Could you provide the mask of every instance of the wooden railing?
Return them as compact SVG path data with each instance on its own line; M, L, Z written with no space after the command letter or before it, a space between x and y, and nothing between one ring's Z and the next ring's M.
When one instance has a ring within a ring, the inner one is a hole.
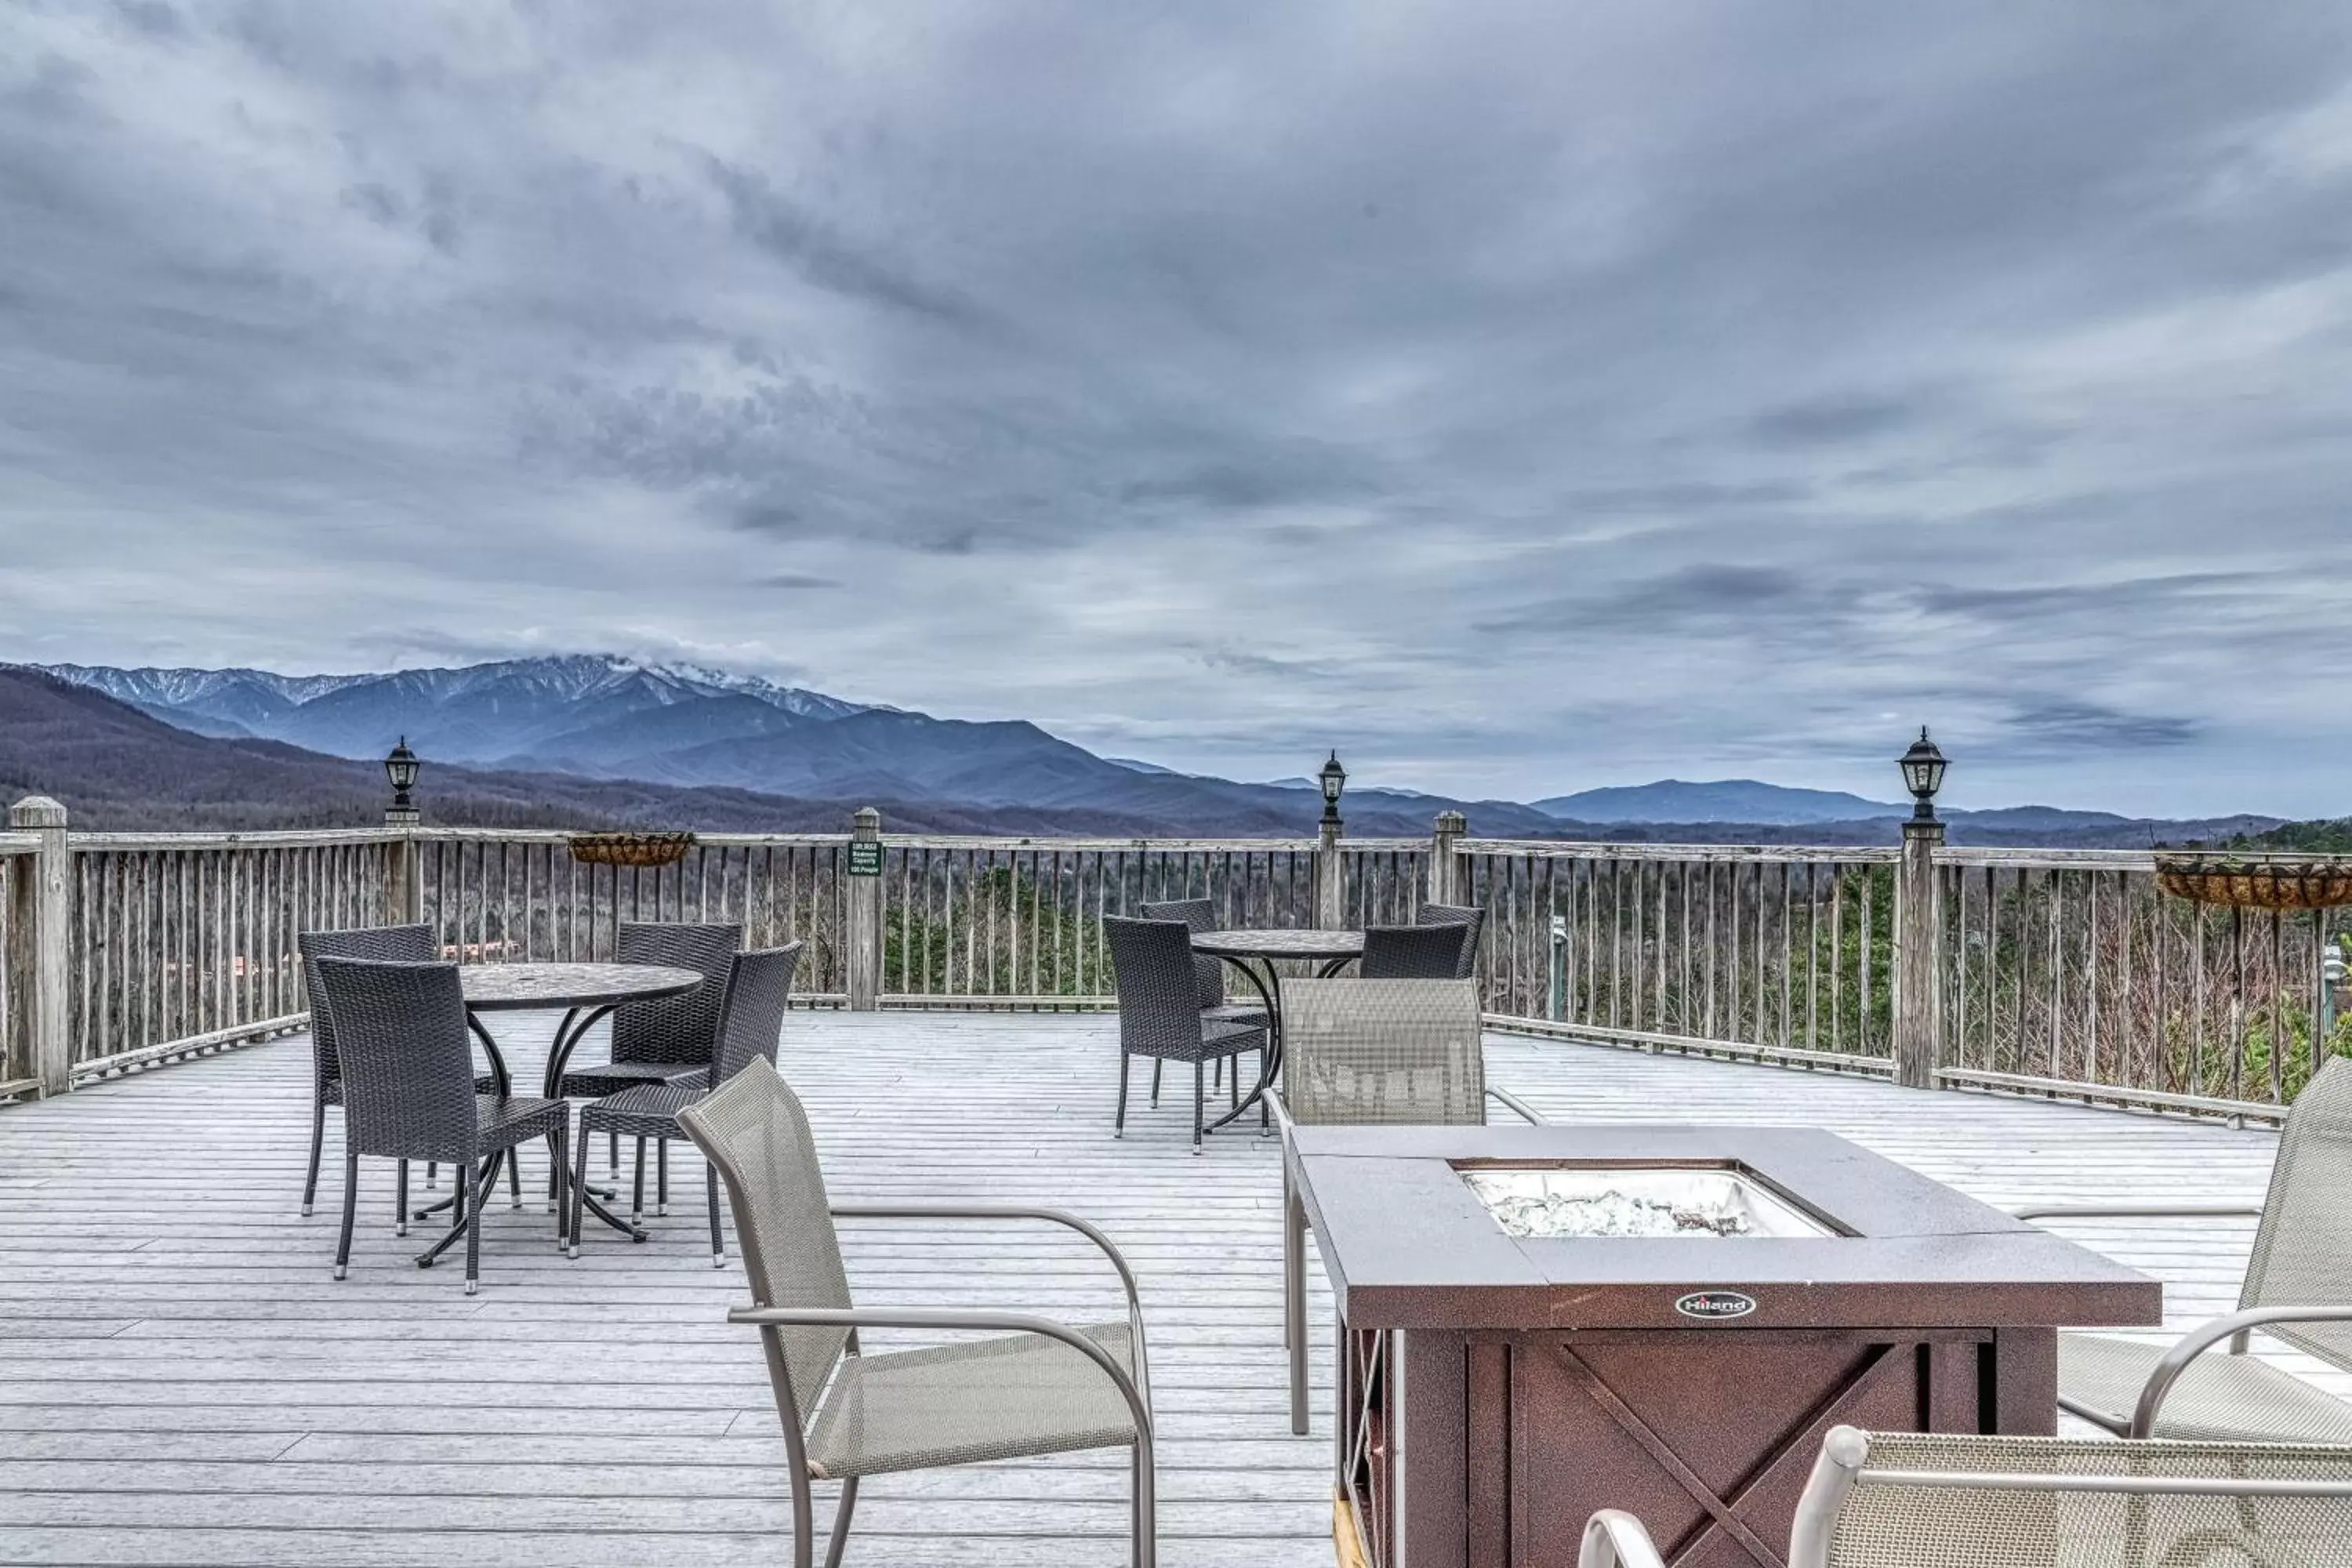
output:
M33 801L0 837L0 1096L97 1077L303 1026L308 1016L294 936L302 930L409 918L433 926L445 954L465 963L609 958L620 921L736 919L754 943L804 942L798 999L813 1005L1094 1008L1115 997L1101 919L1163 898L1208 897L1233 926L1410 923L1423 901L1477 904L1488 916L1477 972L1496 1026L1637 1048L1696 1052L1949 1086L2064 1095L2213 1114L2274 1117L2328 1052L2352 1050L2352 1030L2316 1038L2333 911L2280 916L2202 909L2159 894L2150 855L1953 849L1922 839L1904 848L1701 847L1472 839L1450 813L1428 839L1130 840L881 834L703 835L677 865L636 870L576 861L564 833L426 828L245 835L68 834L61 810Z

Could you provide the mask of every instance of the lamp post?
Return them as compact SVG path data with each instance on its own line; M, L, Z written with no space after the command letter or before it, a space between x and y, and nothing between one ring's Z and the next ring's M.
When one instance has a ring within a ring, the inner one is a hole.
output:
M1317 777L1325 804L1319 826L1316 862L1316 924L1322 929L1339 929L1345 924L1341 858L1339 847L1343 826L1338 805L1348 776L1333 750Z
M1919 737L1897 762L1906 785L1916 800L1914 814L1904 824L1895 891L1896 914L1893 983L1893 1052L1896 1082L1913 1088L1936 1088L1940 1046L1941 998L1937 978L1938 917L1935 851L1945 843L1946 826L1932 805L1949 764L1923 725Z
M421 761L407 745L404 735L383 762L384 772L394 792L394 798L384 816L385 826L400 827L415 826L421 817L411 795L421 771Z
M1339 805L1348 775L1333 751L1319 771L1318 780L1325 805L1321 822L1325 826L1337 829L1342 822L1339 813Z
M1949 763L1929 737L1927 729L1923 725L1918 740L1912 744L1898 763L1906 787L1915 798L1914 823L1938 822L1933 807L1933 798L1939 789Z

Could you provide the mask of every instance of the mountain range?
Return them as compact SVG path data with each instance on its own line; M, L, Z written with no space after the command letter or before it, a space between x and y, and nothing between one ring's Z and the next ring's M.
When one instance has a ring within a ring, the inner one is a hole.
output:
M375 763L403 737L428 762L425 802L446 819L460 795L505 822L541 805L612 819L703 826L832 826L856 804L883 804L894 826L1129 834L1297 835L1310 832L1318 811L1307 777L1247 784L1178 772L1141 760L1101 757L1024 721L952 721L696 666L581 654L383 673L290 676L257 668L137 668L62 664L0 668L17 683L0 710L0 784L57 772L58 752L26 749L26 716L38 710L46 746L58 744L61 693L105 704L84 718L104 751L105 799L145 819L170 804L122 792L131 779L159 788L186 767L219 784L243 777L248 812L293 809L300 795L288 769L315 780L324 801L375 795ZM1836 843L1891 842L1909 805L1744 779L1602 788L1527 803L1455 799L1405 790L1350 788L1342 805L1351 835L1422 836L1439 810L1463 809L1480 836ZM2263 830L2279 819L2249 816L2156 825L2111 814L2029 806L1946 815L1963 842L2131 844ZM201 767L185 753L191 739L208 743Z

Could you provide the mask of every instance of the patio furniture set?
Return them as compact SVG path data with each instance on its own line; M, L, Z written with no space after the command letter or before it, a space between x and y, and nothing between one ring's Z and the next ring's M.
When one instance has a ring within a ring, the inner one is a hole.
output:
M2239 1310L2165 1346L2060 1331L2074 1324L2159 1324L2160 1287L2029 1221L2183 1212L2156 1205L2042 1206L2006 1215L1823 1131L1690 1125L1558 1127L1486 1078L1474 961L1478 911L1426 911L1418 926L1353 932L1220 931L1204 900L1106 920L1121 1004L1116 1136L1125 1132L1129 1057L1193 1068L1193 1147L1255 1105L1283 1152L1283 1311L1293 1432L1307 1430L1306 1237L1317 1238L1339 1317L1334 1435L1335 1539L1342 1563L1370 1568L1586 1567L1953 1568L2066 1563L2151 1568L2296 1568L2352 1561L2352 1407L2242 1352L2263 1331L2352 1373L2352 1234L2338 1200L2352 1168L2352 1065L2332 1060L2297 1101L2281 1144ZM408 1161L452 1163L458 1221L425 1258L474 1236L502 1154L545 1139L560 1240L575 1256L583 1207L640 1238L646 1143L685 1135L707 1155L714 1260L724 1261L716 1194L726 1187L752 1299L729 1319L759 1330L787 1449L795 1568L815 1564L814 1481L840 1483L824 1563L838 1568L865 1476L1111 1447L1130 1455L1130 1561L1157 1562L1153 1415L1140 1297L1132 1268L1110 1238L1077 1215L1028 1205L833 1202L804 1110L774 1065L794 949L746 954L640 927L624 948L636 976L546 976L538 1005L568 1007L537 1099L512 1098L503 1058L471 1013L532 984L472 992L455 967L405 956L417 939L395 931L305 937L319 998L319 1107L341 1102L348 1117L343 1268L357 1155L383 1155ZM1076 1325L1024 1312L857 1307L835 1226L838 1219L1033 1221L1073 1230L1104 1254L1125 1295L1124 1319ZM585 1151L594 1132L637 1140L637 1206L628 1226L592 1206ZM572 1071L566 1059L593 1016L615 1010L613 1066ZM964 1336L919 1350L868 1352L859 1333L882 1328ZM2104 1442L2056 1438L2060 1406L2118 1434ZM1225 1116L1206 1124L1207 1068L1234 1072ZM573 1160L565 1097L587 1092ZM1244 973L1255 999L1228 999L1221 965ZM467 1029L488 1050L492 1072L474 1074ZM1243 1098L1238 1058L1253 1052L1257 1081ZM1285 958L1320 973L1277 978Z

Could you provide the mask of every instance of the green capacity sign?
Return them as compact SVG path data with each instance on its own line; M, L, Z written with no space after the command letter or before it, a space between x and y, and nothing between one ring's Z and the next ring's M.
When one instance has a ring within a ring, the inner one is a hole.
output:
M853 840L849 843L847 869L848 875L862 877L879 877L883 870L883 845L877 841Z

